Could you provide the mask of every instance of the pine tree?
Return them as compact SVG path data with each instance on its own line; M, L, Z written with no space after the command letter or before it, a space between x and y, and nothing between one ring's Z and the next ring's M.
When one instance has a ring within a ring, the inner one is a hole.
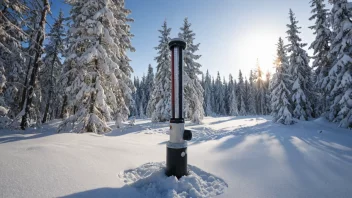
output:
M257 61L256 80L255 79L256 85L256 92L255 96L256 104L256 112L261 115L265 115L266 113L265 108L266 94L266 90L265 90L263 73L260 66L259 61Z
M217 76L217 77L215 81L214 93L215 103L215 113L219 115L225 115L225 101L224 99L225 95L225 91L224 89L225 87L222 81L221 80L220 74L218 71Z
M71 131L81 133L85 132L104 133L112 130L106 123L114 118L117 127L122 127L122 121L125 121L130 113L128 107L133 99L131 95L133 89L133 85L130 79L132 69L129 65L129 61L126 55L126 50L134 50L130 44L130 39L132 35L129 32L129 27L126 23L130 20L126 17L131 11L124 9L124 1L120 1L116 2L100 0L96 1L91 0L87 1L83 0L68 1L72 6L71 14L72 24L69 30L68 47L68 57L66 57L66 61L72 69L68 72L74 73L75 77L67 88L72 103L74 108L74 114L60 125L59 131Z
M59 15L55 22L52 27L53 27L48 35L49 37L49 42L45 45L46 55L44 59L44 65L40 73L41 78L40 79L40 84L45 106L44 107L42 123L45 123L49 118L53 119L53 111L58 108L59 103L60 105L59 91L57 88L58 81L62 71L62 66L60 58L64 51L64 45L63 40L66 35L64 25L64 17L61 9ZM49 109L51 112L50 114Z
M236 84L233 80L233 78L231 74L229 76L228 93L229 91L229 105L228 103L229 109L229 115L232 116L237 116L239 114L238 109L238 105L236 91Z
M247 115L246 107L244 99L244 92L245 86L244 81L241 70L239 72L238 84L237 89L237 93L239 105L238 109L240 110L240 115Z
M249 83L247 79L247 77L244 78L244 83L243 98L245 107L245 111L246 111L248 115L252 115L249 112L249 104L251 103L249 103L251 95L250 94L250 88Z
M152 116L147 113L149 112L147 106L148 108L148 104L151 98L152 93L154 85L154 75L153 68L149 63L148 69L148 73L146 79L145 97L145 104L144 102L145 107L144 111L146 116L149 117L151 117Z
M203 73L200 71L201 65L196 61L202 56L194 54L199 50L199 44L194 44L195 37L195 33L190 29L191 25L185 17L183 27L181 27L181 33L179 33L179 37L186 41L187 45L186 49L184 53L185 67L184 69L185 73L184 92L185 106L189 108L185 108L185 114L189 116L189 117L193 123L200 123L204 116L203 102L204 96L203 98L204 91L202 87L201 83L197 76Z
M228 91L228 85L226 81L225 77L223 77L222 86L222 91L224 96L223 103L223 111L222 115L228 115L229 110L228 101L229 94Z
M325 5L323 0L312 0L311 2L312 12L313 16L309 20L315 20L315 25L309 27L314 31L315 39L312 43L309 48L314 50L314 58L313 56L314 61L311 67L315 68L314 75L315 79L314 80L315 86L319 93L317 96L316 102L314 102L315 106L314 112L318 112L318 115L321 114L319 111L323 112L327 109L326 101L327 93L325 92L325 88L328 81L328 73L331 66L331 62L329 59L329 53L331 41L331 36L332 36L329 25L328 18L328 9L325 9Z
M39 29L36 35L35 40L35 46L34 48L36 52L33 61L33 66L32 66L30 75L28 79L27 94L24 101L23 106L23 114L21 122L21 129L24 130L30 125L33 119L37 121L39 117L34 117L33 112L36 111L33 107L34 98L35 94L35 85L38 77L39 67L41 66L42 62L42 61L41 57L43 53L43 48L42 50L44 40L45 38L45 30L46 16L50 10L50 5L48 0L43 0L43 4L41 14L41 19L39 25Z
M329 72L328 76L329 80L326 90L329 94L330 105L328 115L329 120L335 122L339 122L341 127L352 127L352 79L352 50L351 46L352 32L352 21L351 23L352 12L350 4L347 0L331 0L333 7L331 11L331 20L334 37L332 41L329 57L333 58L332 67Z
M139 104L139 116L140 118L144 118L145 116L145 111L147 102L146 99L146 92L147 88L146 81L146 77L147 76L143 75L141 82L140 82L138 94L139 96L139 103L136 104Z
M21 23L24 17L23 17L29 10L27 3L21 0L3 0L0 4L0 67L2 79L2 93L0 99L3 103L2 105L8 107L7 115L13 118L22 110L19 102L21 99L21 93L24 87L23 80L25 73L25 51L22 46L22 43L28 39L26 33L22 30Z
M168 121L171 117L171 65L170 67L171 60L170 51L168 45L170 40L170 36L171 28L168 28L165 20L161 30L158 31L162 34L159 37L159 45L154 49L158 50L158 55L155 59L157 62L157 70L154 83L153 91L150 99L148 105L148 115L152 115L152 122L163 122Z
M249 89L248 106L248 113L252 115L256 115L257 114L256 107L256 103L255 96L257 91L256 90L255 81L257 77L256 76L255 71L254 73L251 69L250 73L249 82Z
M28 1L28 6L30 10L27 14L25 21L26 24L24 28L27 36L26 41L26 45L29 46L24 48L26 55L25 67L22 69L25 71L23 79L21 83L23 84L23 89L21 89L21 94L20 105L21 113L17 116L21 116L24 112L26 101L28 98L28 92L30 88L31 88L29 84L33 68L35 64L37 53L43 53L43 50L38 51L37 49L38 47L36 39L39 34L42 34L40 26L41 25L43 5L44 1ZM39 112L42 103L41 98L41 93L40 88L38 83L35 83L34 89L34 93L32 99L32 103L30 111L31 116L31 120L35 122L40 122L38 118L41 116L38 112ZM41 63L38 70L44 65Z
M133 83L135 88L132 93L133 102L130 105L129 109L131 114L129 115L134 116L138 116L139 112L140 97L138 96L140 95L139 92L141 90L140 85L139 79L138 77L134 77L134 79Z
M131 39L134 35L130 31L130 23L134 21L134 20L128 17L131 13L131 10L125 8L125 0L111 0L112 5L111 9L114 13L113 16L117 19L117 24L115 25L116 33L115 39L118 47L117 54L117 58L116 62L120 68L115 72L118 81L117 86L112 83L110 88L116 90L116 94L107 98L113 100L108 103L115 103L114 99L116 98L117 104L113 114L116 119L116 125L118 128L122 127L122 121L126 121L130 113L128 106L133 102L132 93L133 88L134 90L133 83L131 80L131 75L133 71L132 67L130 65L130 60L126 53L129 51L134 52L135 48L132 46Z
M302 41L298 34L301 32L297 31L301 28L297 26L298 22L295 17L291 9L289 13L290 22L287 26L289 30L287 31L289 43L287 51L291 53L290 58L290 71L293 77L292 96L292 100L294 108L293 112L293 116L298 119L302 120L306 120L311 117L313 112L311 102L312 93L311 70L309 66L309 58L306 52L303 48L306 44L300 42Z
M211 116L213 114L212 107L212 88L211 77L208 71L209 70L207 70L205 78L204 87L204 95L205 115L207 116Z
M264 83L265 93L265 100L264 105L265 115L269 115L271 112L271 105L270 98L271 88L270 86L271 74L268 70L266 74L266 79Z
M291 93L289 89L292 83L291 83L289 75L289 63L288 58L286 54L286 51L283 40L280 37L277 46L277 57L275 61L276 71L271 81L271 85L270 86L272 90L270 95L271 101L271 107L273 119L276 122L284 124L289 125L294 123L292 113L290 97Z
M216 92L215 81L213 77L212 76L211 87L211 103L212 111L213 113L217 113L217 111L216 106L217 108L216 101Z

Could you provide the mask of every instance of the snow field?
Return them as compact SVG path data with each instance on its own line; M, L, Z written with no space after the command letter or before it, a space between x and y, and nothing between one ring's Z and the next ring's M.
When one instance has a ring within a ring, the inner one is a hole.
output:
M0 197L130 197L214 197L277 197L336 197L349 198L352 192L352 139L350 130L339 128L323 119L306 122L300 121L296 125L288 126L273 123L270 117L243 116L245 117L233 117L205 118L201 125L187 123L186 128L191 129L195 138L189 143L188 152L189 169L194 173L178 181L173 178L163 176L162 167L166 157L166 143L168 139L168 123L152 123L148 120L136 120L136 125L119 130L110 125L114 129L111 133L104 135L88 134L54 133L60 122L55 121L39 129L30 129L24 132L0 130Z

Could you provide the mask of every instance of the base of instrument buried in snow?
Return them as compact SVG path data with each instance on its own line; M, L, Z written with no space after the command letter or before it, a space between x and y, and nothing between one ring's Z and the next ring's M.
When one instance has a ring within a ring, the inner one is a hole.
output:
M154 198L163 198L186 197L213 197L224 193L226 188L228 187L227 183L221 179L194 166L188 165L190 174L179 179L173 176L169 177L165 176L165 162L160 162L158 163L147 163L137 168L124 171L118 175L120 179L130 187L135 188L141 195L141 197Z

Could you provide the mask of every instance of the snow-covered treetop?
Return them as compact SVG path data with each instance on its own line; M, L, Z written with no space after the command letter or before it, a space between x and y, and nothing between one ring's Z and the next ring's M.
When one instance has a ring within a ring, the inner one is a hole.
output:
M286 26L290 29L287 32L288 36L288 40L291 44L296 46L299 47L303 47L307 45L308 44L299 43L303 40L297 35L300 34L299 29L301 29L302 28L297 26L298 22L292 10L293 9L290 9L289 14L290 24L289 24Z

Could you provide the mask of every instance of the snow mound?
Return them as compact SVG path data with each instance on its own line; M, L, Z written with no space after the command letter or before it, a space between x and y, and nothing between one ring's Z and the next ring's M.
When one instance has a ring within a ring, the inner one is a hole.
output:
M156 198L167 198L212 197L222 194L228 186L223 180L213 175L203 171L198 168L194 166L189 165L190 175L182 177L179 181L175 176L167 177L165 174L165 162L161 162L157 163L148 163L141 166L135 169L127 170L123 172L118 175L120 179L124 181L126 184L135 189L145 197Z

